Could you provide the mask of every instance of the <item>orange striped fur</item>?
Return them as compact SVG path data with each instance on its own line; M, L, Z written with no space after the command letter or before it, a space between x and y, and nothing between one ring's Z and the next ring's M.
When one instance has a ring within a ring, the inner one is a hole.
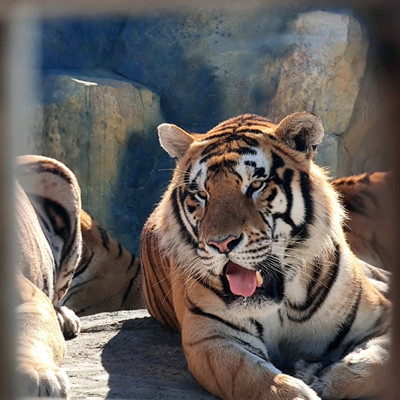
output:
M393 181L391 173L387 172L376 172L371 174L366 173L358 175L341 178L333 181L332 183L336 190L341 194L341 198L345 208L348 212L348 219L344 227L349 245L353 251L358 257L374 266L391 270L391 263L393 251L393 237L392 230L393 212L392 195Z
M80 190L74 174L62 164L53 159L37 156L18 157L16 191L17 274L17 284L18 300L17 315L20 330L18 338L17 365L19 377L18 389L20 397L69 397L69 383L66 373L59 367L65 355L65 345L63 335L68 338L77 334L80 329L79 320L73 312L65 307L58 307L58 303L66 293L81 256L82 246L80 220Z
M126 309L139 309L145 307L141 292L142 274L138 257L131 253L94 221L87 212L81 209L81 226L83 243L82 257L74 275L68 291L61 304L73 310L80 316Z

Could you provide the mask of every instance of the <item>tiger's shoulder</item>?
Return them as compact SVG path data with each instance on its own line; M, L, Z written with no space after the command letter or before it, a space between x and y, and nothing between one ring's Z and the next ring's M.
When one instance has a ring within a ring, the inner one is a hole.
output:
M334 187L340 194L342 202L348 213L348 219L344 227L347 240L353 252L361 259L377 267L391 269L391 258L393 242L392 228L391 224L393 212L392 190L393 186L393 175L389 172L376 172L371 174L365 173L336 179L332 183Z

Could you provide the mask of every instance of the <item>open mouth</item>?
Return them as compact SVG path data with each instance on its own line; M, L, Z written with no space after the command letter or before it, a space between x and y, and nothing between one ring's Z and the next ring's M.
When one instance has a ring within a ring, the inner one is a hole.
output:
M284 289L284 281L282 273L274 270L273 274L267 274L261 270L250 270L239 265L231 261L226 264L224 271L224 276L227 282L226 286L232 294L236 296L251 297L256 293L256 294L265 296L276 301L282 301Z

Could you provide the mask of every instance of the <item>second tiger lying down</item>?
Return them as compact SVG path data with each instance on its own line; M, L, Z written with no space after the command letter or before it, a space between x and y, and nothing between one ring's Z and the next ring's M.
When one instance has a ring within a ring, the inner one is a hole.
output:
M189 367L200 384L215 395L225 399L329 399L356 398L377 394L385 384L385 370L389 352L390 302L386 299L387 283L385 274L356 258L346 242L342 226L343 210L336 193L322 170L312 162L312 158L323 136L323 127L318 118L311 113L296 113L287 117L277 126L265 119L254 115L243 115L222 123L204 135L190 134L174 125L164 124L158 128L162 147L178 161L172 181L158 206L146 223L141 237L141 259L144 277L144 294L150 313L161 322L182 333L183 346Z

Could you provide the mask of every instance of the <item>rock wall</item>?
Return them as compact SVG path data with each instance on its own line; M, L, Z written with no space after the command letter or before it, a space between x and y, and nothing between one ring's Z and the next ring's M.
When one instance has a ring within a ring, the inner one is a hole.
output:
M305 109L321 116L327 131L315 161L329 169L334 176L388 168L388 160L383 155L388 144L376 141L376 131L379 119L379 92L367 27L348 9L326 11L267 8L224 10L190 13L162 13L139 16L133 13L125 17L111 18L47 20L42 22L38 37L42 49L40 90L35 108L37 120L29 141L32 151L59 158L75 171L81 184L84 207L131 251L138 253L138 239L142 225L159 199L169 180L174 163L159 146L155 126L164 121L175 123L190 131L203 132L222 120L241 113L252 112L267 116L277 122L289 113Z

